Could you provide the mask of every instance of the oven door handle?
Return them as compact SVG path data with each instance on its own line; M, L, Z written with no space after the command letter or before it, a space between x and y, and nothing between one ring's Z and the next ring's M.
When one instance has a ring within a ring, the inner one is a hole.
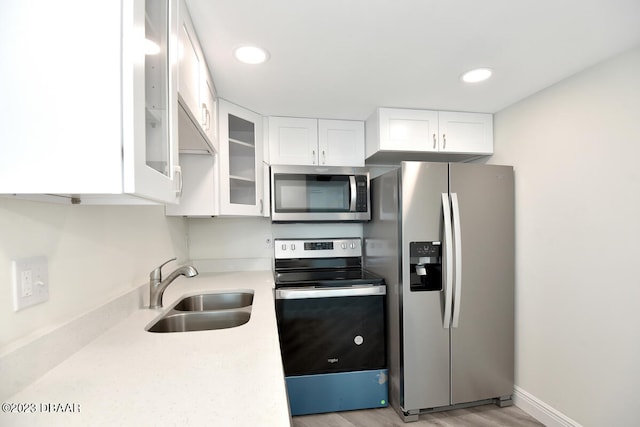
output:
M312 287L304 288L275 289L275 299L299 299L322 298L336 297L357 296L367 296L386 295L386 286L382 285L378 286L366 286L319 288Z

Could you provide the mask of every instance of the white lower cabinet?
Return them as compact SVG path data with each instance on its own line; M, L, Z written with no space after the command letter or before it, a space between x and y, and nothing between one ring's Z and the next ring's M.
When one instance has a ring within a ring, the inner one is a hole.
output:
M268 121L269 131L269 162L273 165L309 165L332 166L364 166L364 123L360 121L334 120L287 117L269 117Z
M125 2L95 2L34 0L26 7L18 7L16 1L0 2L0 14L3 18L0 54L5 64L0 82L0 110L0 194L12 194L36 198L41 195L64 202L77 203L138 203L146 201L173 203L177 202L178 172L176 76L177 60L177 0L136 0Z
M492 114L478 113L450 112L424 110L385 108L379 108L367 121L366 155L367 163L377 163L394 162L400 160L463 160L493 153L493 118Z

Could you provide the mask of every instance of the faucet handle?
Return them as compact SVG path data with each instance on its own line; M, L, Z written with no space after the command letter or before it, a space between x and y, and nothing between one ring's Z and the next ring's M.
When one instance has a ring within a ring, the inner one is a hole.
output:
M150 279L152 280L156 280L161 281L162 279L162 275L161 268L165 265L172 261L174 261L178 258L174 257L166 261L151 271L150 275Z

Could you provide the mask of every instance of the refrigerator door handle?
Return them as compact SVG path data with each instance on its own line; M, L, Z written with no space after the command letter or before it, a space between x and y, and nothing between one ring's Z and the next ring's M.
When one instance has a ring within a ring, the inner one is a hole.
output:
M453 215L453 225L454 247L455 252L454 259L455 272L454 273L454 293L453 310L452 327L457 329L459 321L461 304L462 282L462 243L461 234L460 213L458 197L456 193L451 193L451 199Z
M451 213L449 197L448 193L441 193L444 222L444 236L445 258L444 304L443 325L445 329L449 329L451 322L452 300L453 282L453 268L452 264L453 260L453 241L452 232Z

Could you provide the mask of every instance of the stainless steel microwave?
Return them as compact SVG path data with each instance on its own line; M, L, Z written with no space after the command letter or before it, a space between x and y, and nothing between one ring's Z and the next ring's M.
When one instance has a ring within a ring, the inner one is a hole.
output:
M370 206L369 173L359 168L336 167L290 166L271 166L271 214L272 222L360 222L370 220Z

